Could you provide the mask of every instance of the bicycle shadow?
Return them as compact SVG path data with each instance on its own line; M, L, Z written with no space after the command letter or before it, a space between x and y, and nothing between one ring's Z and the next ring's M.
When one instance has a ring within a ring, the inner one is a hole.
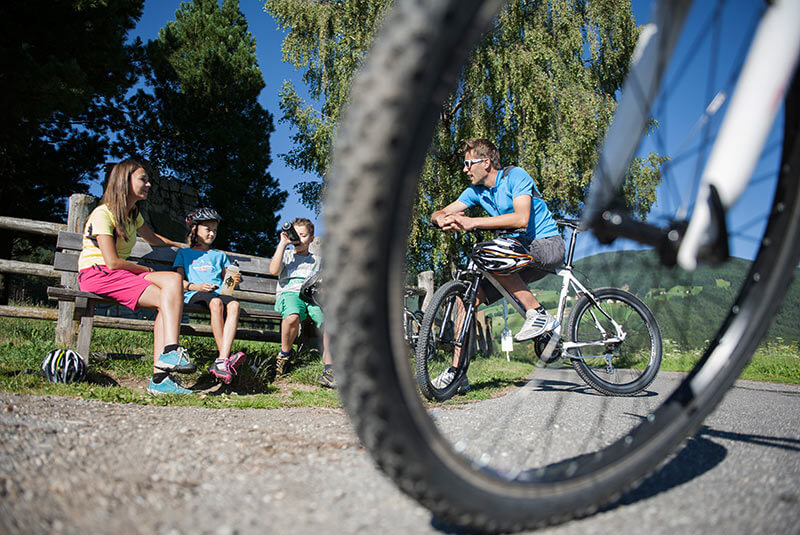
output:
M583 383L554 379L536 379L530 382L518 381L513 386L533 388L531 389L536 392L568 393L576 393L598 397L609 397L604 394L599 392L588 385ZM638 397L652 397L660 395L656 392L651 390L645 390L629 397L635 398Z
M715 438L800 452L800 440L791 438L720 431L704 425L671 460L650 476L638 487L622 495L618 502L603 509L608 510L621 505L628 505L651 498L661 493L686 483L708 472L720 464L726 458L728 449L711 439Z
M705 425L678 451L674 457L643 481L638 487L623 494L620 499L599 509L598 513L612 510L618 507L631 505L654 497L662 493L678 487L706 474L722 463L728 455L728 449L712 439L730 440L791 451L800 452L800 440L792 438L740 433L717 430ZM435 516L431 517L430 526L440 532L450 534L477 533L459 526L448 524Z

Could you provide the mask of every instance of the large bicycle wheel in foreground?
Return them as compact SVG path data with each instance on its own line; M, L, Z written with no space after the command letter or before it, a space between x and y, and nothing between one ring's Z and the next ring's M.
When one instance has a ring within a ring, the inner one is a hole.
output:
M325 268L329 285L328 324L343 402L361 439L381 468L405 491L446 521L485 530L513 530L557 522L588 513L615 499L663 462L714 408L747 363L775 313L798 262L800 211L798 180L800 152L797 140L796 87L789 92L787 110L768 146L782 148L782 157L766 155L764 179L757 182L758 195L746 195L748 218L729 213L728 226L734 239L751 244L751 252L714 270L684 271L662 267L657 255L616 242L617 251L588 251L580 268L588 275L591 285L625 287L646 300L665 337L665 358L677 351L697 351L698 362L688 377L672 378L662 372L643 395L611 398L586 388L570 369L531 366L531 375L501 396L450 411L445 404L432 413L422 402L410 369L402 329L402 293L409 221L416 182L443 99L456 88L460 66L482 30L490 25L500 1L444 0L440 2L398 1L352 90L352 105L339 129L326 204ZM683 154L670 154L674 163L665 172L658 205L649 216L650 223L673 221L681 203L671 203L669 191L686 191L686 162L703 158L715 130L713 117L705 134ZM680 93L681 82L671 75L715 72L720 81L727 75L707 68L691 70L680 54L700 49L696 44L676 49L676 70L668 70L665 87ZM670 105L655 105L651 113L659 129L668 129ZM719 40L730 51L741 50L724 38ZM708 87L693 77L687 87ZM631 143L638 145L641 132L631 132ZM704 24L701 33L713 35Z

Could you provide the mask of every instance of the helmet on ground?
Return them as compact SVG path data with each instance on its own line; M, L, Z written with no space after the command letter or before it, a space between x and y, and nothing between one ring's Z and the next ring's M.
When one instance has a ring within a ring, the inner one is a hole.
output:
M192 227L193 225L203 221L222 221L222 218L218 212L212 208L198 208L187 215L186 220L187 226Z
M42 362L41 369L44 375L50 382L68 384L82 381L86 378L87 368L85 361L78 353L70 349L57 349L48 353Z
M491 241L478 243L473 248L471 256L478 267L491 273L506 274L517 272L532 263L533 259L526 248L517 240L509 238L497 238Z
M302 284L299 294L299 297L305 302L322 307L323 297L322 281L321 272L317 271Z

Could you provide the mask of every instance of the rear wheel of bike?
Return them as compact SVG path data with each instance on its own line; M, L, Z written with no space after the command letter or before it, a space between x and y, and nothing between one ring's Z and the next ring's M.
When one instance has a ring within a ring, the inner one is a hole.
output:
M593 289L594 300L584 295L577 301L570 314L567 330L569 340L581 346L568 351L573 366L584 381L597 390L607 395L628 396L641 392L653 382L659 370L662 359L662 337L655 318L642 301L628 292L615 288Z
M475 326L474 319L462 347L455 345L461 331L466 309L464 298L467 288L465 283L451 280L434 293L422 322L416 348L417 381L421 392L428 400L444 401L454 396L465 377L475 346ZM451 381L442 382L451 366L457 369ZM454 367L454 354L457 350L461 353Z
M745 196L748 216L728 220L736 240L748 239L753 248L746 260L732 259L722 270L689 272L663 267L657 256L634 246L580 257L576 268L588 273L590 286L626 286L643 298L658 319L668 354L687 351L696 364L688 376L660 373L650 388L658 395L613 397L582 391L573 371L539 366L529 376L502 381L493 397L452 410L432 410L422 402L408 360L401 319L409 228L419 175L445 98L459 87L459 72L474 43L501 3L472 0L398 1L350 92L353 104L339 126L326 198L324 253L331 301L326 311L342 401L361 439L382 470L405 492L430 509L440 520L491 532L531 528L588 514L617 499L665 460L717 405L747 363L773 318L797 265L800 248L800 148L797 142L797 113L786 105L781 165L770 166L767 192ZM698 73L711 74L710 68L690 69L676 56L676 74L688 74L689 90L706 87L697 80ZM653 110L650 126L658 133L666 130L672 109L644 106ZM663 170L664 187L684 192L687 184ZM661 189L658 203L672 220L677 212ZM741 50L724 35L717 41L726 52ZM642 132L628 132L628 142L637 146ZM674 154L672 170L691 159ZM797 90L793 87L785 101L796 105ZM713 35L710 24L701 26L700 36ZM706 296L702 310L696 307L698 296ZM686 49L691 53L701 49L697 44ZM706 135L699 153L706 154ZM495 130L466 135L491 135ZM699 117L710 98L701 103Z

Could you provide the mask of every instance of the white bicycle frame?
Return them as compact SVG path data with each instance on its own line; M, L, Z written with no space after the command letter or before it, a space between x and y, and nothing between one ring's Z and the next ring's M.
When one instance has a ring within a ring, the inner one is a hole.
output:
M712 186L716 189L724 210L733 205L747 186L800 56L800 0L775 0L767 9L759 24L717 138L702 174L694 209L687 230L679 247L677 261L682 268L692 270L696 267L700 250L714 232L711 210L708 202ZM583 226L588 227L609 204L619 189L636 151L639 136L631 136L629 132L643 132L649 119L649 110L659 88L664 70L662 66L669 60L692 0L671 0L657 3L653 22L643 28L633 55L630 75L623 89L623 95L603 146L582 219ZM719 107L719 99L715 98L708 108Z
M571 288L576 296L585 295L594 302L595 298L590 289L584 286L573 274L573 259L576 240L576 233L581 231L573 229L573 233L570 243L565 266L555 270L551 273L562 278L562 284L556 317L559 323L558 330L554 330L550 340L545 349L544 353L547 358L560 339L564 328L564 316L566 309L566 304ZM575 349L623 342L627 335L620 325L599 306L590 310L596 328L602 335L602 340L583 342L576 342L564 341L562 346L563 350ZM526 310L519 300L500 284L492 274L477 267L471 260L468 269L480 271L484 276L513 307L524 318L526 314ZM614 327L615 333L610 337L595 315L595 310L599 310L611 323ZM584 355L580 356L570 355L570 358L583 359L590 359L602 356L608 360L609 356L604 353L603 355Z

